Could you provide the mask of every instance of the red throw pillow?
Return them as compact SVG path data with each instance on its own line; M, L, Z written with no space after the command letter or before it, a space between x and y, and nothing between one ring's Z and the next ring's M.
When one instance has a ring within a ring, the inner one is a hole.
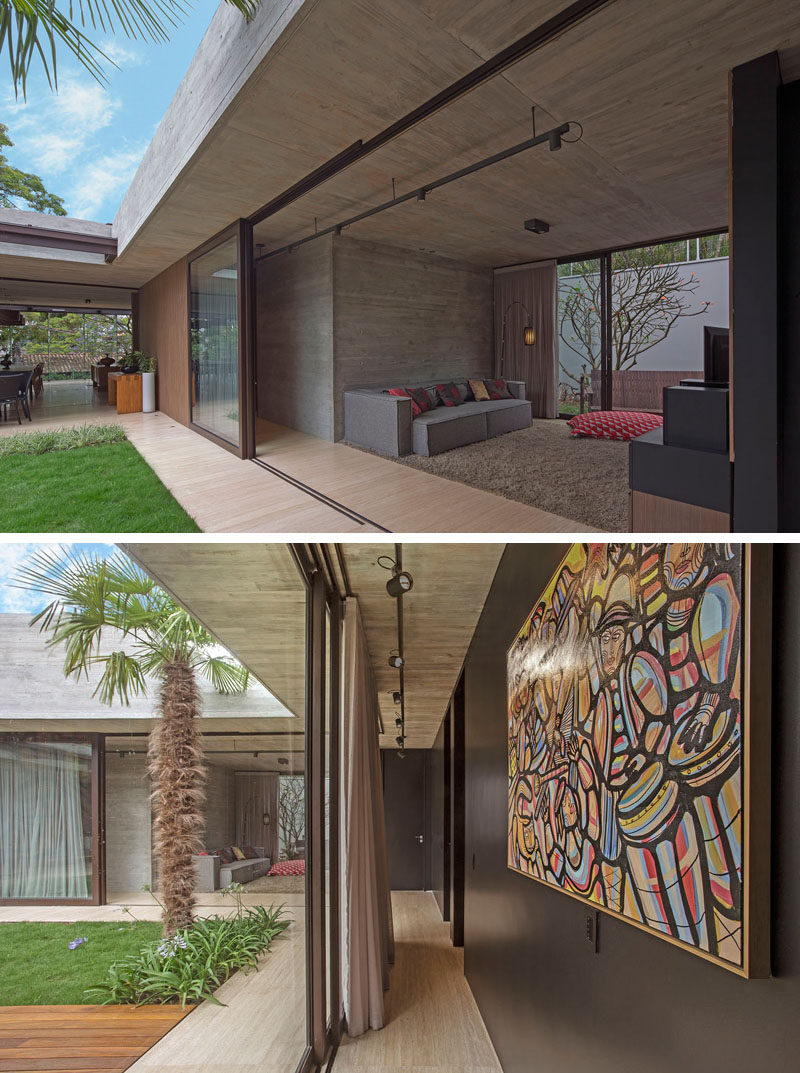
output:
M231 849L227 847L223 847L216 851L215 850L215 855L219 856L222 864L232 864L234 859Z
M484 383L489 394L490 400L509 399L513 397L504 379L486 379Z
M258 859L259 855L253 846L245 846L244 849L245 859Z
M454 382L449 382L444 384L437 384L436 389L439 399L444 406L449 407L454 407L460 405L465 401L462 397L460 391Z
M385 392L391 395L400 397L411 398L412 408L412 419L418 416L421 411L418 405L405 388L395 388L389 389Z
M431 391L424 388L414 388L406 387L406 391L412 400L412 413L414 417L418 416L422 413L433 409L438 403L438 397L435 389ZM416 402L418 409L418 413L413 413L413 407ZM432 396L437 396L435 402Z
M629 441L663 426L663 418L657 414L633 411L596 411L577 415L567 422L573 437L583 437L614 440Z

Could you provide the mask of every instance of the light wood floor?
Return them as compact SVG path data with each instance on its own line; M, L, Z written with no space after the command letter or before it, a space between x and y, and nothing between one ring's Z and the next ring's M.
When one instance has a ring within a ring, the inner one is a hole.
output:
M397 464L392 461L265 422L259 422L258 439L263 460L367 519L367 524L354 519L249 461L243 461L161 413L120 415L92 388L80 383L46 384L43 396L35 402L32 423L24 422L23 431L102 421L122 424L130 440L204 532L367 534L382 529L406 533L455 532L473 533L584 532L587 526L502 497ZM0 436L21 431L16 421L0 422Z
M204 1002L195 1009L188 1021L177 1027L131 1067L132 1073L290 1073L297 1067L305 1049L306 998L304 930L299 917L266 953L257 972L237 973L215 993L222 1006Z
M178 1006L154 1006L142 1007L76 1006L20 1006L0 1007L0 1070L9 1073L47 1070L51 1073L122 1073L193 1011L191 1006L183 1010Z
M334 1073L503 1073L463 972L463 951L454 949L449 941L449 925L443 924L432 894L420 892L395 892L392 897L396 947L396 961L391 974L391 986L386 998L387 1024L382 1030L369 1032L353 1041L345 1037L333 1064Z

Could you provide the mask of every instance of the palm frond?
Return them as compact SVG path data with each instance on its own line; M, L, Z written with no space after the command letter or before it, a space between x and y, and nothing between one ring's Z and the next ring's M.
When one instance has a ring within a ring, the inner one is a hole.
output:
M26 94L28 74L35 59L39 57L50 88L57 89L57 45L65 47L99 83L107 81L105 65L117 66L86 34L87 29L108 34L120 33L131 39L148 39L155 42L168 42L171 30L182 22L194 0L68 0L65 8L59 8L54 0L0 0L0 55L7 50L15 94ZM256 13L260 0L225 0L249 22Z
M203 677L210 681L215 690L222 695L238 695L246 692L249 682L249 673L246 668L237 662L227 657L216 655L207 655L197 659L196 668Z

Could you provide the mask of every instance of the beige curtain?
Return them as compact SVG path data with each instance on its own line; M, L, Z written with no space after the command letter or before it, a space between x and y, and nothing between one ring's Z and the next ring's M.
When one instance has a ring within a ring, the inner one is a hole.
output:
M495 367L497 375L501 375L500 368L502 344L503 318L507 313L505 351L502 376L507 379L525 381L526 396L532 403L532 417L557 418L558 369L556 337L557 267L554 260L518 269L496 270L494 278L495 334ZM536 342L531 348L523 344L523 330L528 324L528 315L522 305L529 309L536 334Z
M379 745L379 713L377 691L357 599L346 599L342 642L341 829L341 890L340 894L342 993L347 1033L353 1037L384 1026L384 991L389 985L389 966L394 957L394 950Z

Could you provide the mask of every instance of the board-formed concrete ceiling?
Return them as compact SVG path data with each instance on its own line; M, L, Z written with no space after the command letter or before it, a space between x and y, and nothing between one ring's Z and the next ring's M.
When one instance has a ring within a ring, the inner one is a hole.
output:
M305 693L305 590L286 544L145 543L120 545L198 618L273 694L290 707L293 717L269 723L277 731L302 731ZM414 576L414 588L404 599L405 670L407 747L430 748L442 721L504 546L496 543L412 543L403 545L403 566ZM384 728L381 745L394 747L396 710L390 693L398 688L398 673L387 665L389 653L397 650L396 601L385 592L390 574L377 563L381 555L394 556L394 543L348 543L342 546L352 591L359 601L375 676Z
M614 0L583 23L257 227L257 240L268 250L328 225L389 198L393 177L401 193L527 138L532 106L536 105L538 129L569 119L583 125L583 139L554 153L540 147L437 192L421 208L405 204L352 229L351 236L421 249L494 267L725 226L728 214L727 135L728 70L773 49L778 52L786 81L800 77L800 5L794 0L668 0L655 5L636 0ZM252 25L242 25L236 11L219 9L114 222L121 252L114 264L81 267L74 262L0 255L0 275L38 279L62 278L138 286L241 216L248 216L354 141L370 137L565 7L565 0L336 0L264 0ZM531 235L521 225L533 215L551 223L548 235Z

